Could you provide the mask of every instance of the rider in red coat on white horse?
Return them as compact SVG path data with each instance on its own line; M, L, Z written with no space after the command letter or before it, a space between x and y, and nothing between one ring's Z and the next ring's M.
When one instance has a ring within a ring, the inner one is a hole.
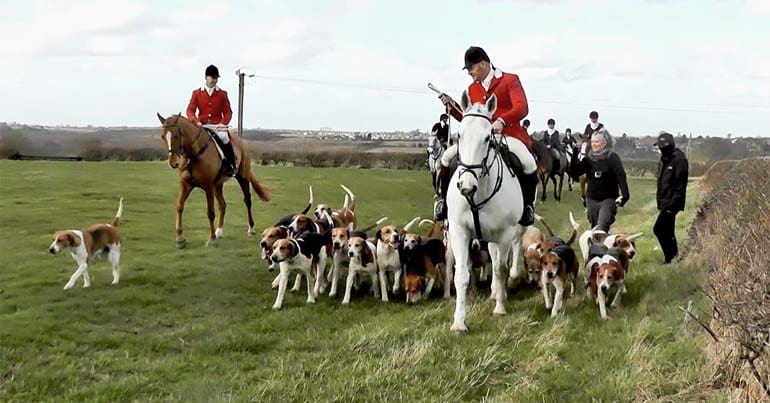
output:
M482 48L472 46L465 52L465 68L474 80L467 89L471 103L484 103L493 93L497 98L497 108L492 118L493 122L492 129L493 133L501 133L510 151L517 156L525 174L518 177L521 185L524 209L520 224L526 226L534 224L534 204L537 182L536 163L531 153L532 141L526 131L519 123L528 113L528 104L523 88L517 75L503 72L492 65L488 56ZM441 185L441 200L437 208L436 219L440 220L446 218L446 196L448 184L450 180L447 168L457 156L457 144L446 149L441 159L441 167L439 180ZM447 94L442 94L440 98L450 112L458 121L462 120L462 108Z
M192 95L186 111L187 118L199 126L206 125L218 125L227 126L232 118L232 111L226 91L220 89L217 85L219 74L217 67L212 64L206 68L205 73L206 81L204 86L193 90ZM223 152L225 155L225 172L227 176L232 176L236 173L235 158L232 145L229 138L229 131L225 129L214 130L224 145ZM196 117L196 109L198 113Z

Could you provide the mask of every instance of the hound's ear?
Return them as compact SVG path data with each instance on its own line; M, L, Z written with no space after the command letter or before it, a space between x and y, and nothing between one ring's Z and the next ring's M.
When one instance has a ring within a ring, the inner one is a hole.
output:
M493 115L497 108L497 100L496 95L493 94L491 97L489 97L486 103L486 107L490 115Z
M71 246L76 247L80 245L80 241L79 237L76 237L73 233L69 232L67 232L67 237L68 241Z
M463 112L467 111L471 105L470 99L467 90L465 90L462 95L461 98L461 105Z
M165 120L166 120L163 116L158 113L156 113L159 120L161 124L165 124Z
M615 277L616 281L624 281L625 275L625 274L624 270L620 267L616 268L618 269L615 269Z
M381 233L382 231L380 228L376 233L375 238L377 243L378 242L379 242L381 237Z

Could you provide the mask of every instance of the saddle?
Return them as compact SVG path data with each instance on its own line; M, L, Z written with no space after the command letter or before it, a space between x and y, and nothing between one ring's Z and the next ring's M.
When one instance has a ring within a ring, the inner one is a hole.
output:
M222 141L220 137L215 130L209 127L203 126L202 127L206 132L212 140L215 146L218 156L222 162L220 169L219 175L223 174L226 169L225 162L228 158L225 152L227 147ZM231 156L234 161L231 161L235 167L239 162L239 157L235 155L234 150L232 146L232 138L230 138L230 134L228 130L227 134L230 141L230 150Z
M220 157L220 158L224 159L224 155L222 150L224 146L224 144L217 133L214 129L208 127L202 126L202 127L214 142L217 148L218 153ZM228 135L229 137L229 132Z
M524 173L522 164L520 160L516 154L510 151L505 143L501 141L502 142L494 142L492 145L493 148L497 149L501 156L504 164L512 174L513 176L518 177L523 177Z

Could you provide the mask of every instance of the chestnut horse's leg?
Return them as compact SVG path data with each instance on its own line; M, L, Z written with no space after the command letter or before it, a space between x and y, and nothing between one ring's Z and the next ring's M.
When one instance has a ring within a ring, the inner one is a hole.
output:
M226 201L224 197L223 188L224 182L221 182L215 185L215 191L214 195L216 199L217 203L218 225L215 234L216 239L222 238L223 234L224 219L226 210Z
M216 189L212 186L204 187L203 189L205 193L207 205L207 216L209 221L210 227L210 235L208 240L206 244L208 246L216 246L216 241L214 221L215 217L214 200Z
M240 176L236 176L236 180L237 180L241 189L243 196L244 203L246 207L248 219L248 235L255 235L256 231L254 227L254 221L252 211L252 201L250 191L250 184L248 179Z
M180 189L176 204L176 244L177 248L181 249L186 246L186 241L183 235L182 219L185 203L191 192L193 187L185 181L181 180L180 183Z

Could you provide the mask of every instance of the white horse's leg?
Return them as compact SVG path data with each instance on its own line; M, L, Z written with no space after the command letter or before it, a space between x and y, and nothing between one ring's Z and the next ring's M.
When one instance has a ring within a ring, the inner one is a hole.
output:
M511 287L515 284L515 282L523 273L519 271L519 266L520 254L522 249L521 242L521 237L526 229L526 228L517 224L514 233L514 238L510 243L512 259L509 263L509 271L508 286Z
M507 252L509 247L508 243L497 244L495 243L489 243L489 249L492 262L492 291L495 297L495 306L493 312L494 315L504 315L507 313L504 305L507 295L503 278L503 274L504 266L502 260L504 256L507 256Z
M467 331L467 327L465 323L466 313L466 304L467 292L470 276L470 263L468 246L470 241L468 236L460 226L452 225L450 220L450 232L451 244L456 246L453 249L454 258L457 269L455 272L454 280L456 291L456 305L453 322L450 328L451 331Z

